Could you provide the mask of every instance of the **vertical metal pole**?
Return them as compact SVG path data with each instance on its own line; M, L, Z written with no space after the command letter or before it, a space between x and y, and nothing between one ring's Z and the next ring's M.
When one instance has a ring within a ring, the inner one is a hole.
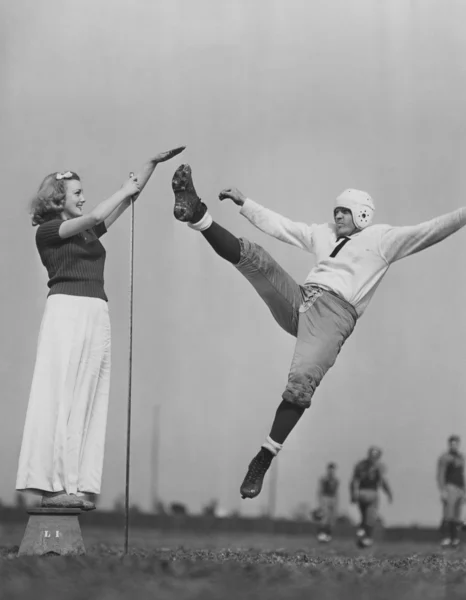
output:
M160 405L156 404L153 408L153 424L151 458L151 510L155 511L156 502L159 496L158 483L159 450L160 413Z
M124 553L128 555L129 529L129 499L130 477L130 457L131 435L131 403L132 381L132 349L133 327L133 294L134 250L134 199L131 199L130 245L130 274L129 297L129 357L128 380L127 422L126 451L126 477L125 500L125 530ZM133 177L134 173L130 173L130 177Z

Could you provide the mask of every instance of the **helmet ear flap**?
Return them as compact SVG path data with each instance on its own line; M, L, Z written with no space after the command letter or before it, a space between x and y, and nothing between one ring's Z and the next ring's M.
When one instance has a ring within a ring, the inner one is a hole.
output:
M363 229L368 226L372 223L374 211L371 207L367 206L360 206L356 211L352 211L353 217L354 225L360 229Z

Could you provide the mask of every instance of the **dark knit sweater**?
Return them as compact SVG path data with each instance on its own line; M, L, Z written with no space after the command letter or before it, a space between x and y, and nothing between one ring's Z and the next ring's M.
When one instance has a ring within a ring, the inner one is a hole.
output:
M65 239L60 238L58 231L63 220L55 219L44 223L39 226L36 233L36 243L42 262L46 268L49 276L48 286L50 290L48 296L55 294L62 294L98 298L108 301L104 288L104 270L106 250L98 239L107 232L104 221L88 231Z

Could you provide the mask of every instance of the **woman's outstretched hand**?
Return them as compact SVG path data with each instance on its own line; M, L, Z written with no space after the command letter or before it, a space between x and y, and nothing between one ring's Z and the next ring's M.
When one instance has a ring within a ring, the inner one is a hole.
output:
M153 159L153 162L158 163L156 164L169 160L174 157L181 153L186 147L187 146L181 146L171 150L157 154Z

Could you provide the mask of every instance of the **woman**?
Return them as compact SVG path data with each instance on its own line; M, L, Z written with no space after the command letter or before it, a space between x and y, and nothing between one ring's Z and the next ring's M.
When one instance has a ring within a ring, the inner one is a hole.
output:
M42 507L74 507L86 510L94 509L95 505L83 498L84 494L100 494L110 380L110 323L104 284L104 266L106 253L100 239L143 189L158 163L166 161L182 151L182 147L158 155L147 162L138 174L125 182L120 190L99 204L89 214L83 215L84 196L79 176L75 172L53 173L44 179L31 204L32 224L37 225L36 244L42 261L48 272L50 289L40 330L36 359L20 455L16 486L17 490L29 490L42 494Z

